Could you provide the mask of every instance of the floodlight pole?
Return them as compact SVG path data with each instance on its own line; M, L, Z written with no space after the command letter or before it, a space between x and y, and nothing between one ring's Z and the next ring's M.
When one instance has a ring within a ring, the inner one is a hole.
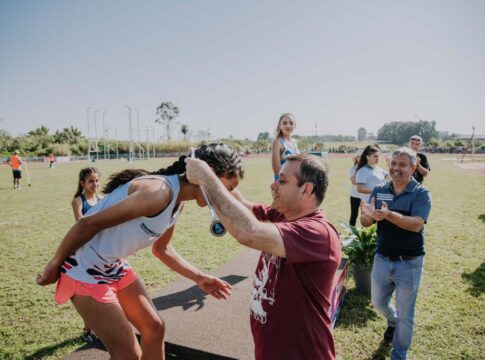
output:
M134 111L136 111L137 117L137 128L138 138L138 142L139 144L141 140L140 139L140 126L139 113L137 109L135 108L134 107Z
M100 159L99 158L98 140L97 127L97 119L96 114L100 111L96 109L95 111L94 109L94 117L95 135L96 153L96 160Z
M95 111L94 109L94 125L95 135L95 139L98 140L97 129L97 118L96 114L100 111L96 109Z
M88 148L88 152L87 154L88 160L91 160L90 153L90 146L89 142L90 138L90 125L89 112L91 108L92 107L87 107L86 112L87 126L87 130Z
M145 128L146 134L146 147L147 159L150 159L150 150L149 133L149 128L147 127Z
M132 162L133 150L133 141L132 126L131 111L131 107L127 105L125 106L128 108L129 124L129 161Z
M118 138L117 129L115 129L115 133L116 147L116 159L119 159L119 147Z
M152 144L153 150L153 158L155 158L155 131L154 127L151 127L152 133L152 142L153 146Z
M87 136L89 140L90 137L90 125L89 112L91 109L91 107L87 107L86 111L87 125Z
M103 138L104 158L106 161L106 138L107 134L106 131L105 115L107 111L105 109L102 113L102 118L103 134Z

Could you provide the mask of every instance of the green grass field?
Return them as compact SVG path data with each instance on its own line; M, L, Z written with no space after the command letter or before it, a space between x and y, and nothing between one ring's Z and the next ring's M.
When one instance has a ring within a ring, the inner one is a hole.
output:
M59 163L54 170L43 164L31 164L29 168L32 186L28 187L24 176L21 190L13 190L10 169L5 166L0 166L0 359L58 359L82 345L81 334L82 322L70 304L55 306L53 300L54 286L40 287L35 284L36 274L52 255L63 235L74 222L70 202L75 189L78 171L90 163ZM442 161L439 155L431 157L432 174L424 181L433 195L433 207L429 221L425 229L427 255L423 280L417 304L415 336L409 359L483 359L485 352L485 282L485 172L460 170L452 161ZM382 317L373 310L369 298L356 293L350 278L346 303L334 334L338 355L343 359L362 359L383 358L389 349L381 345L381 337L386 325ZM213 270L232 257L240 248L236 241L229 236L216 240L208 232L210 221L208 211L188 203L179 221L173 241L176 249L189 260L206 271ZM330 158L330 185L323 208L334 224L349 217L348 182L347 173L352 161L348 158ZM270 201L269 185L272 177L269 158L246 159L246 176L239 188L248 199L266 203ZM130 258L130 262L144 280L149 290L156 290L178 277L152 256L148 248ZM173 159L138 161L132 165L121 161L97 162L96 166L101 169L103 181L113 172L132 166L153 170L170 163Z

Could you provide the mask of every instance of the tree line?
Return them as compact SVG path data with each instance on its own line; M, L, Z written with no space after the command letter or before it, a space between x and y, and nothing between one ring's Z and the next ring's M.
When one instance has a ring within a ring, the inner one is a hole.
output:
M23 135L15 137L0 129L0 154L7 155L17 150L27 155L36 157L47 156L52 153L58 156L83 156L87 154L88 148L88 140L79 129L71 126L50 134L48 127L42 126ZM434 147L444 146L448 148L464 146L463 142L445 143L439 141L435 122L420 121L416 122L390 122L383 125L378 131L377 142L399 146L406 144L412 135L420 135L426 145ZM301 151L321 151L344 152L352 151L357 146L355 137L346 135L296 136ZM188 126L184 124L179 128L184 137L183 141L172 141L167 135L167 141L149 144L142 142L142 146L158 153L167 152L185 152L193 145L211 142L209 134L193 143L187 138ZM259 153L270 152L273 137L268 131L258 133L257 140L228 138L216 140L229 144L238 151ZM170 133L174 126L174 120L179 113L178 108L174 111L174 105L170 103L163 103L156 109L159 117L156 122L160 123ZM106 148L109 153L128 153L129 145L128 141L119 141L108 139L99 139L99 153L105 153ZM343 143L340 145L334 144L329 147L329 143Z

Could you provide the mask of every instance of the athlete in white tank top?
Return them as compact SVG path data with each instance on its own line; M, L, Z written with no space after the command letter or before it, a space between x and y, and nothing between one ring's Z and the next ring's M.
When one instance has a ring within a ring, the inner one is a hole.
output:
M120 280L130 267L125 259L139 250L151 245L169 228L175 225L177 218L183 205L182 201L174 214L177 198L180 188L178 175L166 176L149 175L137 178L120 186L106 196L87 212L85 216L89 216L112 206L118 203L127 197L129 187L133 181L139 181L143 179L151 179L155 181L166 181L172 191L172 199L164 210L154 217L139 217L112 227L100 231L87 243L78 249L75 254L67 258L62 267L62 272L79 281L92 284L103 284L110 283Z
M109 351L111 358L139 358L146 353L155 358L163 358L164 350L163 342L165 327L144 286L129 267L126 257L147 246L152 246L152 253L171 269L192 280L206 293L218 299L226 299L230 294L231 287L227 282L200 271L181 257L170 243L176 221L184 201L195 200L201 206L206 206L200 187L189 183L181 174L185 173L184 156L166 169L162 169L157 173L174 175L153 175L137 177L147 171L129 169L112 176L105 189L108 194L92 208L66 234L53 257L38 276L37 281L39 285L47 285L57 281L60 271L64 272L58 285L71 300L84 321L98 336ZM241 159L237 153L223 144L202 145L195 153L196 157L208 163L230 192L236 188L243 173ZM141 333L142 347L138 343L130 323ZM127 271L130 276L123 277Z

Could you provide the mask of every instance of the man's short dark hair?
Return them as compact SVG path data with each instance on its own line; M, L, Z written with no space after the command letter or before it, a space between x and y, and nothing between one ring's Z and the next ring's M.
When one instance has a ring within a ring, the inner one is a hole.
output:
M304 183L311 182L314 186L313 191L317 199L319 205L321 204L325 196L328 186L328 166L324 160L313 155L305 154L294 154L286 157L286 161L296 161L300 162L300 169L299 174L296 175L298 180L298 186L302 186Z

